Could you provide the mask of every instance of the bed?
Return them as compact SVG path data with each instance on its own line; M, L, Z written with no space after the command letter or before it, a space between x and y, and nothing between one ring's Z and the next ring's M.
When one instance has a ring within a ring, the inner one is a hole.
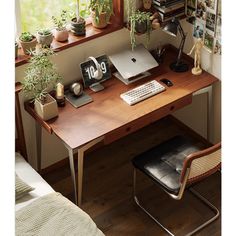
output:
M16 180L15 187L16 191L15 218L15 225L16 235L22 236L31 235L45 235L49 236L54 235L61 236L59 235L100 236L105 235L97 227L88 214L59 193L54 191L52 187L31 167L27 161L27 155L20 107L19 98L19 93L21 90L21 86L18 82L16 85L16 126L17 132L16 147L17 151L15 157L15 168Z

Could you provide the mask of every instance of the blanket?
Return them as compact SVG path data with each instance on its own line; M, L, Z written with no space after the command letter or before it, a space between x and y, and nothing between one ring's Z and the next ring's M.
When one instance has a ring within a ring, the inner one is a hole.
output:
M15 227L17 236L30 236L34 235L43 236L47 235L48 236L74 236L72 235L81 236L104 236L104 234L98 229L96 225L93 221L88 214L83 211L66 198L59 193L55 192L46 195L36 200L30 204L21 209L16 212L16 218Z

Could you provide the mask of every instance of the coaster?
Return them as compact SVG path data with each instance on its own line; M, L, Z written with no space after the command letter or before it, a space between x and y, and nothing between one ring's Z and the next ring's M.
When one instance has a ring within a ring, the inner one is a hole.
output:
M79 96L76 96L71 93L72 92L67 91L65 94L65 96L67 100L68 101L76 108L80 107L93 101L92 97L91 97L84 92Z

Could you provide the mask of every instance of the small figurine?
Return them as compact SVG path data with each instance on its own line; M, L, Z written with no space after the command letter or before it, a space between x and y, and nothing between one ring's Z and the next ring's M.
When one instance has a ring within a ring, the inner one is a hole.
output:
M194 63L194 67L192 69L192 74L196 75L200 75L202 73L201 64L201 50L204 44L202 39L200 38L199 37L193 46L191 50L188 54L188 56L189 54L190 56L195 48Z

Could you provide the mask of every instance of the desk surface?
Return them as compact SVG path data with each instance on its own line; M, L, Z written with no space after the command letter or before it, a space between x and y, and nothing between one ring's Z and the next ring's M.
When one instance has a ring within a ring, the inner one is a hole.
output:
M25 108L47 131L56 135L68 145L72 148L77 148L101 136L105 136L105 143L109 143L127 134L143 127L182 107L191 103L193 93L212 84L219 80L203 70L202 75L196 76L191 73L192 64L190 59L190 67L189 71L182 73L178 73L174 72L169 69L169 64L176 59L177 53L170 48L167 52L164 63L158 67L151 70L152 75L148 77L127 86L117 79L113 78L104 83L105 89L97 93L87 90L86 91L93 99L94 101L82 107L75 109L70 103L66 102L66 106L59 109L59 116L46 122L39 118L32 107L27 103L25 103ZM166 91L163 92L134 105L130 106L120 98L120 94L146 82L153 79L159 81L163 78L167 78L175 84L171 87L166 86Z

